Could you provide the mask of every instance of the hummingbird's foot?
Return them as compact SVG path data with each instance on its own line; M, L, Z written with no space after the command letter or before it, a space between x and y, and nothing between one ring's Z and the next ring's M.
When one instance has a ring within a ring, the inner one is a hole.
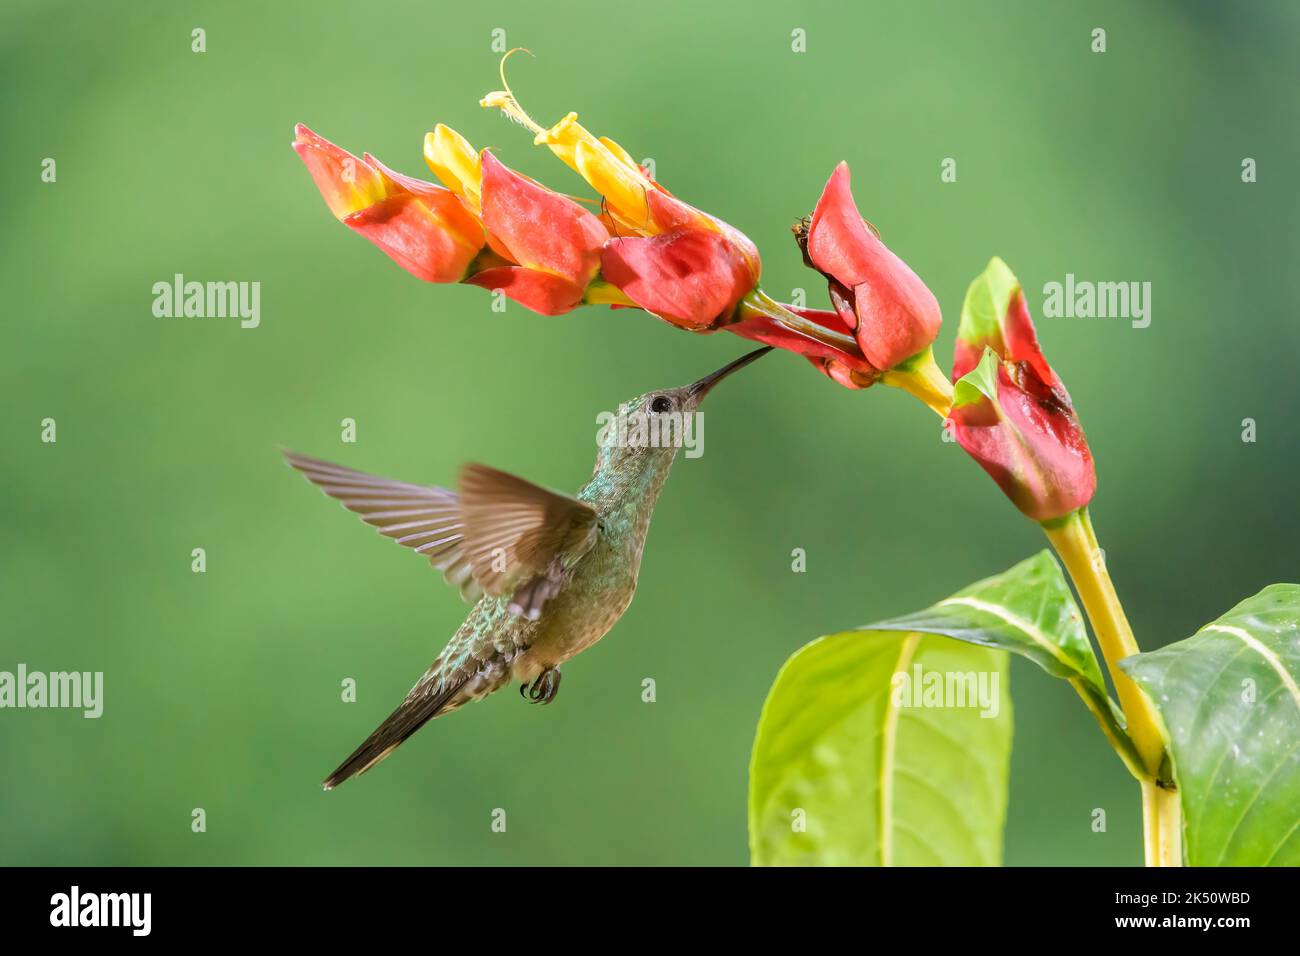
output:
M559 667L544 670L534 681L531 686L526 683L521 684L520 690L521 696L525 696L534 703L549 704L557 696L560 683L561 675Z

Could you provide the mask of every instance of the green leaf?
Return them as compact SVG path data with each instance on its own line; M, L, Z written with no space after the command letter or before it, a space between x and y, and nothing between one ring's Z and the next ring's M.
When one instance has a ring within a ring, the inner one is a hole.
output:
M927 635L853 631L820 638L795 653L781 670L765 704L751 761L749 826L752 862L760 865L1000 865L1012 726L1006 654ZM991 692L996 679L995 716L981 717L979 707L926 707L897 705L890 679L898 672L914 676L919 665L922 674L969 674Z
M868 626L866 630L917 631L1014 652L1036 663L1049 674L1070 682L1127 764L1136 771L1138 761L1124 730L1123 715L1107 694L1098 662L1087 636L1081 614L1058 563L1046 549L1001 574L982 580L924 611Z
M1106 694L1099 664L1088 640L1081 615L1056 560L1046 548L1002 573L982 580L923 611L870 625L863 630L920 631L1014 652L1028 658L1055 677L1081 680L1102 697Z
M1137 766L1117 708L1109 698L1080 613L1058 564L1046 549L1001 574L982 580L925 610L812 642L787 661L769 694L755 740L750 783L750 842L754 863L934 863L995 864L999 862L1010 733L1005 655L1008 650L1032 660L1048 673L1070 682L1130 767ZM977 717L971 710L895 707L890 692L892 677L918 663L927 671L998 671L1004 703L996 721ZM806 814L807 832L795 832L791 815L798 809Z
M954 386L953 407L958 408L987 401L996 406L998 401L997 372L1001 360L991 348L986 347L978 364L958 380Z
M995 256L989 262L984 272L975 278L968 288L961 312L957 335L961 341L972 344L995 343L1002 346L1002 323L1008 313L1011 300L1020 288L1020 283L1003 260Z
M1173 767L1183 809L1186 863L1199 866L1300 866L1300 719L1300 584L1275 584L1243 602L1187 640L1121 661L1119 666L1147 692L1158 709L1170 735Z

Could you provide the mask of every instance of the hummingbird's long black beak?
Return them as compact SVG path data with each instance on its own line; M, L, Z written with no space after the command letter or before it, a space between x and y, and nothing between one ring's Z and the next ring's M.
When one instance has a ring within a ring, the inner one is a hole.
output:
M718 383L736 371L748 365L766 353L772 350L772 346L764 346L745 355L699 380L688 387L688 394L698 402Z

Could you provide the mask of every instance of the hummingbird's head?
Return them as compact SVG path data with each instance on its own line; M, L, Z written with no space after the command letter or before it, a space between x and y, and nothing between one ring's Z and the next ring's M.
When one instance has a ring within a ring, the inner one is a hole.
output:
M663 424L675 417L695 414L706 395L724 379L772 350L772 346L765 346L748 353L693 383L680 387L656 390L636 397L623 405L622 409L629 413L636 413Z
M595 471L636 472L651 475L671 463L679 449L685 448L687 457L697 457L702 451L703 427L697 411L704 398L719 382L771 350L770 345L751 352L697 381L688 385L645 393L621 405L617 414L603 413L599 420L605 424L598 438L601 450Z

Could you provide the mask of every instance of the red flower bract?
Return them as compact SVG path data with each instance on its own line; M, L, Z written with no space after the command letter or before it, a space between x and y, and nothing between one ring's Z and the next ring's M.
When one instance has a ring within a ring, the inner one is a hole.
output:
M697 331L707 330L730 316L742 296L753 288L757 281L748 264L732 242L720 232L709 228L684 227L649 237L613 238L605 246L602 258L602 275L640 307L679 327Z
M912 270L881 241L862 219L850 190L848 165L840 162L829 179L809 223L799 226L796 232L808 263L828 278L832 303L854 334L866 359L877 369L887 371L923 351L934 342L942 319L936 298Z
M602 222L572 199L560 195L504 166L486 149L481 153L483 222L497 249L517 265L492 267L469 278L469 282L490 289L500 288L506 295L537 312L548 315L565 313L580 304L586 289L600 268L601 250L609 235Z
M393 172L369 154L360 159L298 124L293 148L303 160L334 215L350 228L371 241L408 272L429 282L453 282L461 280L486 241L481 225L450 190Z

